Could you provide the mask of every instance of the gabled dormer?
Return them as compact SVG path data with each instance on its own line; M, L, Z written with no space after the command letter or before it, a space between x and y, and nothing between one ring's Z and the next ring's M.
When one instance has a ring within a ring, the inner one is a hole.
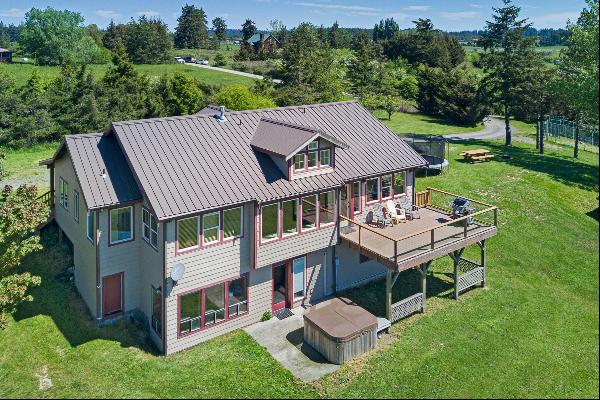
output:
M289 180L329 173L335 171L335 158L336 148L346 149L350 147L345 143L317 128L300 125L284 121L262 118L259 123L250 144L255 150L269 155L285 176Z

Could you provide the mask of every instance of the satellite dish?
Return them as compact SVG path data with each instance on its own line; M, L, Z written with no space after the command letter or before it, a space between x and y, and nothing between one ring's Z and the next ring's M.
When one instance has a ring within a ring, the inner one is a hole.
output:
M184 264L180 263L174 265L170 274L171 278L174 282L178 282L183 276L185 272L185 268Z

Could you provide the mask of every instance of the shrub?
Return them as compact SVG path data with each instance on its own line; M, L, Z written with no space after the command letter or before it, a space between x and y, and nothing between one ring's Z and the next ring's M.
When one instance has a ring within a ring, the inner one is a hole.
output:
M270 320L272 318L272 314L271 311L267 311L265 312L264 312L261 318L261 321L264 322Z
M242 86L230 86L222 89L214 96L213 95L212 103L237 111L275 107L275 104L272 99L253 93L246 87Z
M224 66L227 64L227 60L224 54L219 52L214 56L213 63L216 66Z

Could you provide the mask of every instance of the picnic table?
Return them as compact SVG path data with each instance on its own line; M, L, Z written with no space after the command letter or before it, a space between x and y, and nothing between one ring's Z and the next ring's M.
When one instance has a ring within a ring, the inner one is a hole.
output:
M476 149L474 150L469 150L461 152L459 155L464 157L464 159L470 162L481 161L485 161L494 158L494 156L490 150L484 149Z

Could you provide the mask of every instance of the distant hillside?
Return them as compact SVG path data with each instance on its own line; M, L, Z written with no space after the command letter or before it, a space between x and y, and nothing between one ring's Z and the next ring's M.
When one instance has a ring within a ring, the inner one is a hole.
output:
M526 36L539 36L539 46L544 46L567 45L567 40L568 31L564 29L559 29L547 28L543 29L529 28L525 33ZM457 37L458 41L472 43L481 35L482 31L480 30L473 30L469 31L448 32L448 34Z

